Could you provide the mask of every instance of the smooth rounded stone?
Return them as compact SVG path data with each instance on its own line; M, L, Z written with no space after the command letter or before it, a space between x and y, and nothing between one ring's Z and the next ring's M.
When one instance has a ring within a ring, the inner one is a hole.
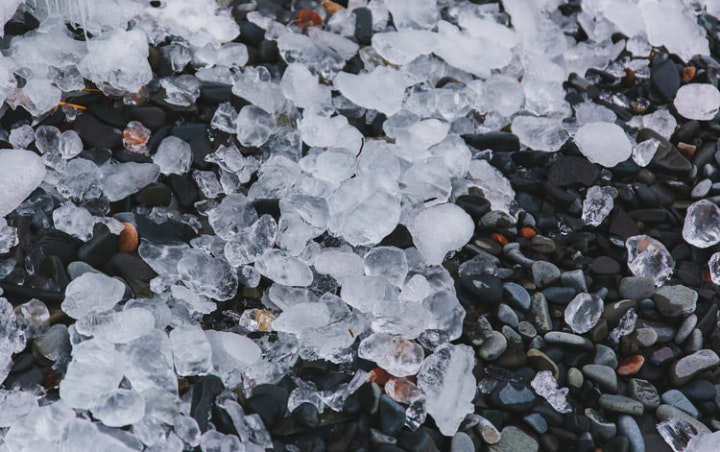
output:
M519 320L517 315L513 309L507 305L503 304L499 304L497 311L498 320L504 324L516 328L518 325Z
M637 328L632 334L634 338L641 346L645 347L649 347L655 344L658 340L658 333L656 329L650 328Z
M318 426L320 422L318 411L314 404L307 402L303 402L293 410L292 415L293 420L300 426L308 428L312 428Z
M688 119L708 121L714 118L720 108L720 92L716 87L711 84L697 83L691 83L681 87L677 92L673 102L673 104L680 115Z
M715 399L715 386L710 381L697 379L690 382L680 388L683 394L690 400L694 402L701 402Z
M549 332L553 329L552 322L547 301L541 293L536 292L532 296L530 314L530 319L539 333L543 334Z
M166 206L170 204L172 200L172 190L167 185L160 183L152 183L134 194L133 197L137 203L146 205L151 207L158 206Z
M642 433L635 419L631 415L623 414L618 417L617 425L619 434L625 437L630 443L630 452L645 452L645 445Z
M520 382L512 381L503 381L494 388L490 395L490 400L494 406L511 413L520 413L528 411L535 405L537 399L534 393L529 386Z
M621 268L619 263L613 259L608 256L599 256L591 262L590 267L592 271L596 274L601 275L612 275L620 273Z
M553 377L557 379L559 375L559 369L556 363L540 350L536 349L529 349L526 354L528 364L534 369L539 372L542 371L552 371Z
M626 437L622 436L616 436L604 444L602 451L605 452L631 452L631 443ZM644 452L644 447L641 451Z
M503 288L502 281L498 277L491 275L483 274L481 275L476 275L460 278L460 282L463 288L467 290L472 296L476 298L478 303L499 303L502 299Z
M518 284L510 282L503 284L503 291L504 299L512 306L517 309L528 310L531 306L531 297L527 290Z
M574 288L570 287L549 287L542 290L542 293L549 302L554 304L565 305L567 304L576 296L577 292Z
M506 212L498 210L493 210L482 216L479 222L479 226L484 229L491 231L496 231L500 229L505 229L514 228L516 225L516 220Z
M603 344L596 344L596 353L594 359L594 364L604 365L610 367L614 369L618 367L618 360L614 350L611 348Z
M704 343L704 339L702 331L696 328L691 332L691 333L685 343L684 351L688 353L693 353L699 350L703 347Z
M565 347L576 350L589 352L594 350L594 344L587 338L577 335L569 333L557 331L551 331L544 334L544 339L548 344L555 345L562 347Z
M551 239L540 235L535 235L531 240L531 246L533 250L539 253L546 254L552 254L557 250L557 246L555 242Z
M468 134L462 135L463 140L469 145L479 150L484 150L489 149L495 152L505 153L506 152L511 153L520 151L520 142L518 136L514 134L505 132L489 132L482 134Z
M474 452L475 448L474 444L470 436L463 432L457 432L453 437L451 441L451 452Z
M674 338L675 344L682 344L690 335L698 322L698 318L695 314L691 314L685 318L678 328Z
M584 410L585 416L590 420L591 431L596 435L605 440L608 440L617 434L617 427L615 423L606 419L598 412L591 408L587 408Z
M520 451L527 452L539 452L539 445L537 440L519 428L514 426L507 426L501 430L501 438L499 442L490 446L489 450L492 452L516 452Z
M523 340L522 336L511 327L507 325L502 325L501 332L508 342L508 344L518 344L522 345Z
M623 359L619 364L617 371L618 375L623 376L631 376L637 374L640 370L645 362L645 358L641 355L632 355Z
M710 429L705 424L691 416L685 412L673 406L666 404L662 404L656 409L655 414L660 421L662 421L673 418L677 418L690 424L696 429L698 433L711 433Z
M670 369L670 378L675 386L681 386L691 380L696 375L704 370L712 368L716 366L720 363L720 358L713 350L707 349L703 349L684 357L673 363Z
M664 99L666 101L670 102L674 99L677 92L680 87L682 81L678 67L672 59L668 58L666 54L659 54L652 59L650 67L650 81L652 85Z
M383 433L394 437L400 432L405 422L405 408L399 403L388 396L384 394L380 396L379 405L380 426Z
M695 311L698 295L696 291L682 285L676 285L674 286L665 286L658 288L652 298L656 305L657 310L663 315L667 317L674 318L682 317L691 314Z
M370 383L362 385L358 391L361 405L365 413L372 415L376 414L379 408L379 400L382 393L382 389L376 382L370 382Z
M574 136L574 140L581 152L590 162L599 164L608 168L613 167L631 157L632 151L632 145L622 128L615 124L607 122L590 122L581 126Z
M584 381L584 377L581 371L575 367L571 367L567 373L567 380L568 386L572 388L579 389L583 386Z
M602 394L599 400L600 406L609 411L639 416L644 413L644 407L642 403L638 401L628 397L612 394Z
M355 17L355 22L354 35L358 40L358 42L368 45L373 35L373 29L372 25L373 19L371 10L368 8L362 7L353 9L352 13Z
M579 293L573 299L566 307L564 311L564 319L566 324L576 333L583 334L589 331L595 326L602 315L604 304L602 299L595 294Z
M375 450L381 450L387 452L393 452L403 450L396 447L395 446L397 442L396 438L386 434L379 430L375 428L371 428L369 437L371 445L375 446Z
M482 359L490 361L494 360L504 353L507 348L508 344L507 340L503 334L494 330L489 337L485 339L485 341L478 349L478 354Z
M462 195L456 198L456 204L468 213L475 221L479 221L482 216L489 212L491 207L490 202L486 199L484 197L471 194L466 195ZM488 245L493 244L494 249L498 244L498 242L491 239L487 239Z
M661 395L661 399L663 403L670 405L683 411L687 413L695 418L699 418L699 413L697 409L687 398L680 390L672 389L665 392Z
M605 390L613 393L617 391L617 376L614 369L610 367L596 364L589 364L582 367L582 372L586 378L596 383Z
M548 429L548 425L547 421L543 417L543 416L537 413L533 413L523 417L523 421L534 431L539 434L546 433Z
M537 330L530 322L523 320L518 323L517 330L522 337L526 339L534 339L537 335Z
M583 271L578 269L579 270L574 270L562 272L560 279L562 285L566 287L570 287L574 288L578 292L588 292L587 282Z
M703 179L696 184L693 188L690 195L692 199L699 199L705 197L709 192L714 182L710 179Z
M676 355L675 350L670 347L666 346L658 349L653 352L650 358L652 364L658 366L662 366L668 363L674 359Z
M561 273L557 266L547 261L538 261L533 263L531 267L533 282L537 287L544 287L549 286L555 283L560 279Z

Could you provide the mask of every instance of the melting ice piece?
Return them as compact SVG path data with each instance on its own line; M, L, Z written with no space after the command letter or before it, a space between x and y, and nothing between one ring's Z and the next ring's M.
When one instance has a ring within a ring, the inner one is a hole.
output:
M326 304L318 302L313 303L299 303L285 310L277 317L272 322L272 328L277 331L281 331L287 333L298 334L309 328L318 328L327 325L330 319L330 313Z
M637 144L633 147L632 154L633 161L642 167L647 166L651 161L658 149L661 144L658 140L654 138L649 139L644 141Z
M720 108L720 91L714 86L710 84L692 83L681 87L677 92L673 103L679 114L688 119L701 120L712 120L717 114Z
M0 191L0 216L4 216L11 212L34 190L38 187L45 177L46 171L42 159L33 152L22 150L2 150L0 153L0 178L3 182L3 190Z
M13 364L12 355L21 351L25 348L26 340L25 334L18 325L17 318L12 306L8 300L4 298L0 298L0 381L4 381L8 374Z
M429 265L440 265L448 252L458 249L466 244L472 237L474 230L474 223L469 215L459 207L453 204L445 204L427 208L419 212L408 224L408 228L413 237L414 243ZM442 228L437 227L442 224Z
M91 409L92 414L105 425L111 427L120 427L138 422L142 419L145 413L145 401L142 395L135 390L119 388L115 390L104 400Z
M62 310L70 317L77 319L89 314L99 313L107 311L113 308L122 298L125 291L125 285L119 280L100 273L89 272L81 275L70 282L66 288L65 293L65 298L61 306Z
M698 431L689 423L679 418L671 418L657 424L656 427L658 431L667 444L676 452L685 452L690 451L689 444L692 440L698 436ZM714 442L709 449L694 449L698 451L712 450L717 446L717 442ZM699 444L696 441L695 445Z
M237 117L236 122L237 139L243 146L254 147L258 147L265 143L269 137L275 126L275 120L271 115L261 108L253 105L247 105L242 108Z
M73 203L68 201L52 212L52 217L55 228L66 233L85 241L89 240L92 236L93 231L94 219L91 213L86 209L82 207L76 207Z
M261 352L260 347L247 337L242 335L230 332L222 332L208 329L205 333L212 347L212 359L215 372L223 381L228 386L239 386L241 382L241 371L247 367L256 363L261 357Z
M610 332L609 337L616 342L618 342L622 336L625 336L631 333L635 330L638 317L637 313L634 308L630 308L620 319L617 326Z
M712 433L701 433L691 438L684 452L704 452L714 450L717 448L718 443L720 440L720 433L716 431Z
M190 145L181 139L173 136L168 136L162 140L156 152L153 156L153 162L160 168L160 172L165 175L174 174L183 174L189 171L192 160L192 154Z
M169 336L172 349L174 363L177 374L182 376L199 375L204 375L208 373L212 370L212 349L210 343L201 327L196 325L184 325L177 327L170 332Z
M250 227L258 220L258 216L250 201L243 194L232 194L224 198L218 206L208 211L208 221L215 232L222 240L229 240L245 228Z
M304 65L296 63L290 63L286 69L280 84L282 91L287 98L291 99L297 107L305 109L312 109L317 112L327 111L332 108L331 99L331 90L329 86L318 84L318 77L310 72Z
M720 252L716 252L709 258L708 265L711 279L714 284L720 285Z
M673 115L665 108L661 108L650 114L639 116L634 116L628 123L629 126L639 129L646 128L654 130L666 139L670 139L677 126L677 121Z
M628 159L632 153L632 146L628 138L622 128L613 123L599 122L593 122L582 126L575 135L574 139L580 150L586 158L590 161L604 166L610 168Z
M602 314L604 309L603 300L598 296L594 294L584 293L580 293L574 297L572 301L566 306L564 313L565 322L570 326L572 330L579 334L585 333L589 331L596 325Z
M155 318L150 311L140 308L130 308L117 312L112 312L87 315L79 319L75 324L75 328L78 333L87 336L92 336L112 343L121 344L130 342L150 332L155 326Z
M334 85L342 94L360 107L377 110L389 116L398 112L402 106L405 85L399 71L383 66L379 66L369 73L363 73L356 75L344 72L339 73L334 80ZM368 90L368 86L373 88Z
M403 31L380 33L375 33L372 38L372 45L379 55L394 64L403 65L409 63L420 55L424 55L430 53L436 44L437 34L428 31L414 30L401 30Z
M592 186L587 190L586 197L583 204L582 218L586 225L595 226L599 226L602 222L612 210L614 206L614 198L618 193L617 189L613 187L608 187Z
M213 257L201 251L195 250L190 250L177 264L177 271L181 279L189 289L200 295L206 296L221 301L227 300L233 298L237 291L238 284L236 272L228 262L223 259Z
M113 345L104 341L92 339L75 345L72 352L73 360L69 365L65 376L60 384L60 395L62 400L73 408L84 409L91 409L101 398L106 396L116 389L122 379L124 371L124 365L119 364L124 362L122 354L116 351Z
M232 104L228 102L219 104L215 112L211 121L211 127L227 133L236 133L236 122L238 113L232 105Z
M274 245L277 232L277 224L272 216L268 215L264 215L251 226L242 230L241 232L225 243L224 250L224 254L229 263L236 267L252 263Z
M517 204L515 200L515 193L509 180L496 168L486 160L472 160L469 165L468 175L473 179L469 183L482 189L486 199L490 202L493 210L499 210L514 216L517 209Z
M383 276L390 283L398 287L403 285L409 269L406 255L402 249L395 247L382 246L373 248L365 255L364 262L364 270L367 275Z
M627 266L635 276L648 277L653 278L656 285L661 286L670 278L674 270L675 262L671 255L662 243L647 235L630 236L626 241L626 248L628 252Z
M104 192L110 202L118 201L123 199L155 181L160 173L160 169L156 164L146 163L127 162L129 163L107 164L103 165L101 169L103 174Z
M521 143L534 150L549 152L557 152L567 140L568 136L566 131L562 126L562 120L555 118L538 117L528 116L516 116L512 122L512 130L518 137Z
M346 279L343 283L341 294L342 299L349 305L362 312L369 312L374 311L376 307L395 300L397 297L397 290L386 279L381 276L354 276Z
M351 251L329 248L325 248L314 258L313 265L318 273L330 275L342 285L349 278L362 275L364 266L362 258Z
M685 218L682 231L682 235L686 242L693 246L700 248L707 248L720 243L720 208L714 203L708 200L703 199L695 202L688 207Z
M568 413L572 411L572 409L567 400L568 388L558 388L558 385L551 371L539 371L536 375L531 384L536 393L546 399L555 410L560 413Z
M413 3L410 9L407 4L401 0L386 0L385 5L392 15L393 21L398 29L431 28L436 24L439 16L438 6L434 0L419 0Z
M309 266L298 258L288 255L284 251L276 249L270 249L257 259L255 263L255 268L264 276L279 284L291 286L307 287L312 284L313 278L312 271Z
M360 344L358 350L358 356L376 363L391 374L398 377L413 375L419 370L424 358L424 352L421 346L414 342L409 340L383 333L374 333L363 340Z
M466 345L455 345L449 344L437 350L424 361L417 375L417 385L425 392L427 411L434 419L441 433L446 436L453 436L468 413L473 412L472 400L476 392L476 381L472 373L475 363L475 356L472 348Z

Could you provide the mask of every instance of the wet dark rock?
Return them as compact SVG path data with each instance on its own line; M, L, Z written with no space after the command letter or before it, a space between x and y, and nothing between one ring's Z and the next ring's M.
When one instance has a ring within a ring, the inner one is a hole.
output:
M94 267L99 268L105 264L113 254L117 253L118 241L118 235L111 233L109 229L105 224L97 223L93 228L93 234L92 238L81 246L78 251L78 258Z
M598 165L591 163L585 157L575 156L560 156L552 163L548 177L548 181L559 187L563 187L573 185L577 185L587 187L593 185L600 172Z
M516 152L520 150L520 144L518 136L511 133L501 132L490 132L485 134L463 135L462 137L467 144L478 150L484 150L489 149L495 152Z
M165 206L169 205L172 199L172 190L167 185L160 183L152 183L139 191L133 195L136 202L152 207L157 206Z
M503 288L502 281L497 277L490 275L475 275L461 278L460 277L461 286L476 303L498 303L502 301L503 293Z
M386 395L381 395L379 402L379 413L381 430L386 434L390 436L396 436L402 428L405 422L405 407Z
M154 132L167 124L167 117L165 111L159 107L151 106L136 106L128 108L127 112L129 119L139 121L147 128Z
M650 67L650 80L653 88L655 88L665 101L670 102L674 99L676 93L680 87L681 83L680 71L678 67L672 60L668 58L666 54L658 54L652 59Z
M352 13L355 17L355 28L354 35L361 44L369 44L373 34L372 19L372 13L370 9L363 7L352 9Z
M209 375L201 377L194 386L190 411L189 415L195 419L201 432L205 432L208 428L208 422L210 417L211 409L214 404L215 398L224 390L224 386L220 378L214 375Z
M513 413L520 413L529 411L536 402L536 396L530 387L522 383L513 381L506 381L498 384L490 395L490 400L493 405L506 411Z
M78 116L73 123L73 129L76 131L87 147L102 149L112 149L121 142L122 136L120 130L105 124L100 121L91 114L86 113Z
M295 422L299 425L303 427L312 428L316 427L320 422L318 411L316 407L312 403L304 402L297 407L292 413L292 417Z

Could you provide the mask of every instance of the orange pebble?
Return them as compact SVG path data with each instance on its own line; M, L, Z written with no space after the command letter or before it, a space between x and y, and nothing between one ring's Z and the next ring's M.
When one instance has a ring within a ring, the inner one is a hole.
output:
M124 230L120 233L118 243L118 251L122 253L133 253L137 249L139 241L138 233L136 227L132 224L128 222L123 222L124 227L125 226Z
M341 5L330 0L326 0L321 3L326 12L331 13L329 14L334 14L343 9L346 9Z
M644 363L645 359L642 355L633 355L625 358L620 362L617 371L618 375L625 376L635 375L642 367Z
M301 9L298 13L297 17L296 22L299 28L303 29L303 30L311 26L318 26L322 25L322 19L318 13L310 9Z
M692 80L695 76L696 72L696 68L693 66L684 66L682 70L682 77L683 81L688 82Z
M491 238L499 243L504 246L508 244L509 243L506 237L499 233L493 233L492 235L491 233Z
M376 383L381 386L384 386L387 382L392 376L385 370L379 367L377 367L369 372L369 376L367 381Z
M531 238L537 235L537 233L533 228L529 227L524 227L520 229L519 234L521 237L526 238Z

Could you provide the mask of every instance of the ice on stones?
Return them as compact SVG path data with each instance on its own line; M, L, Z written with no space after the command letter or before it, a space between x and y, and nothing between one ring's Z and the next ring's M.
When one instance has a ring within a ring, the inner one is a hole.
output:
M237 128L236 124L238 112L237 112L230 102L224 102L219 104L211 120L211 127L227 133L236 133Z
M231 387L239 387L242 381L242 370L254 364L261 359L261 349L257 344L247 337L236 333L211 330L207 330L205 333L212 347L212 359L214 371L223 381L226 386Z
M150 311L140 308L130 308L122 311L114 312L90 314L78 319L75 325L76 331L82 335L89 336L116 344L122 344L130 342L150 332L155 326L155 318Z
M169 337L172 350L174 366L177 374L181 376L204 375L208 373L212 370L212 350L211 345L201 327L196 325L183 325L177 327L170 332Z
M628 253L627 264L629 269L635 276L648 277L652 278L657 286L663 285L671 276L674 270L675 262L665 246L659 241L647 235L632 236L628 238L625 245Z
M592 186L587 190L585 199L583 205L582 218L586 225L593 226L599 226L612 210L614 206L614 199L618 193L616 188L608 186L603 187L597 186Z
M165 175L174 174L183 174L189 171L192 160L192 154L190 145L181 139L173 136L170 136L163 139L160 143L155 154L152 156L154 164L160 168L160 173Z
M426 311L430 313L433 321L425 327L443 331L448 335L449 340L453 340L457 339L461 336L466 313L453 290L440 290L422 299L422 305Z
M16 149L24 149L28 146L34 141L34 137L35 131L31 126L27 125L21 125L23 126L16 127L11 130L8 138L8 142Z
M91 409L97 404L117 389L124 373L124 360L122 354L118 352L112 344L99 340L92 339L73 345L72 360L68 366L66 374L60 383L60 396L63 402L74 408L81 409Z
M382 305L390 303L397 299L397 289L393 286L382 276L356 276L345 279L341 291L341 298L350 306L362 312L371 312L375 310L382 310Z
M474 231L474 223L468 214L459 207L453 204L444 204L423 209L408 223L407 227L413 237L414 243L429 265L440 265L448 252L459 249L469 241ZM442 224L442 228L437 227Z
M537 373L531 383L531 385L537 394L546 399L555 410L560 413L569 413L573 411L567 400L568 388L559 388L558 384L551 371L544 370Z
M377 110L389 116L398 112L402 106L405 85L399 71L381 65L371 72L354 75L346 72L339 73L334 80L334 86L346 97L359 106L370 109Z
M503 3L504 10L511 16L512 23L519 36L521 42L527 53L535 53L546 55L550 58L561 55L567 50L567 42L560 26L550 19L550 15L546 8L551 8L550 3L540 3L529 0L508 0Z
M220 8L218 4L212 0L172 1L161 8L146 7L145 13L149 16L142 25L144 30L152 36L152 42L160 43L167 36L181 36L193 46L202 47L209 44L217 46L221 44L231 42L240 32L239 27L231 15L228 8Z
M296 215L302 219L314 236L319 235L326 231L329 213L329 209L327 201L321 197L297 194L282 198L279 202L280 211L282 215Z
M635 116L627 124L638 129L646 128L654 130L666 139L670 139L677 126L677 121L673 115L665 108L660 108L649 115Z
M519 110L522 106L525 100L525 96L522 85L515 78L505 75L494 75L486 81L484 88L485 96L485 101L490 109L505 117L509 117Z
M34 394L30 392L21 390L3 390L0 390L0 427L5 428L9 427L21 420L27 415L34 411L38 406L38 397Z
M691 245L700 248L707 248L720 243L720 207L711 201L703 199L695 202L688 207L685 217L682 231L682 235L685 241Z
M63 311L72 318L79 319L84 316L91 314L100 313L110 310L122 299L125 292L125 285L119 280L100 273L89 272L81 275L70 282L66 288L64 301L60 304Z
M717 447L718 442L720 439L720 433L717 432L709 433L702 432L692 437L687 445L685 452L703 452L707 451L712 450ZM687 430L692 432L693 427Z
M427 413L432 416L442 434L448 436L454 435L467 414L474 411L472 401L476 392L476 383L473 373L475 358L472 348L466 345L455 345L449 344L437 350L424 361L417 375L417 386L425 392Z
M17 317L13 310L13 306L4 298L0 298L0 381L4 381L8 375L13 364L12 355L25 349L26 340L26 336L24 332L18 324Z
M139 28L128 31L119 28L87 42L88 52L80 62L78 68L85 78L93 81L100 88L110 94L136 93L152 79L152 72L148 60L149 51L145 34ZM118 61L123 63L118 65Z
M5 216L14 210L34 190L40 185L44 178L46 173L45 167L41 158L32 152L23 150L11 150L7 149L0 151L0 178L3 182L4 188L0 193L0 216Z
M296 257L292 256L281 250L275 249L271 249L267 251L255 261L255 268L264 276L279 284L290 286L308 287L313 281L313 276L312 271L308 265Z
M358 357L373 361L394 376L400 377L412 375L416 374L420 367L424 358L424 353L422 347L415 342L409 340L383 333L374 333L360 342L358 349Z
M624 131L616 124L604 122L594 122L583 125L575 135L574 140L585 157L590 161L601 165L610 168L628 159L632 153L632 146Z
M68 160L73 158L80 154L83 150L83 144L78 134L73 130L69 130L62 133L58 147L59 153L63 159Z
M646 167L652 160L661 144L656 138L651 138L637 144L633 147L632 154L633 161L641 167Z
M156 389L172 393L177 391L177 376L173 368L173 356L171 342L166 333L159 329L154 329L147 334L135 340L123 347L123 358L126 365L125 376L130 382L133 388L141 393ZM154 359L147 359L151 355Z
M232 90L234 94L261 108L271 114L279 112L283 107L287 101L280 90L277 89L277 85L271 81L271 76L266 67L259 66L255 68L245 68L242 73L237 75Z
M673 103L679 114L687 119L700 120L712 120L717 114L720 109L720 92L713 84L690 83L681 87L677 92Z
M156 244L147 240L141 240L138 250L139 255L157 274L166 276L166 277L179 279L177 268L178 261L183 258L190 249L186 243L179 242L164 244Z
M567 140L568 136L564 128L560 119L549 117L517 116L513 119L512 126L513 133L517 135L521 143L533 150L538 150L548 152L557 152Z
M707 450L711 450L716 446L715 442L709 444L711 448L705 449L694 449L690 447L690 443L697 437L699 433L693 425L680 418L670 418L658 423L656 426L657 431L667 444L676 452L687 452L696 450L698 452ZM696 441L694 445L698 445L700 441Z
M177 263L177 272L182 282L191 290L199 295L206 296L221 301L229 300L235 296L238 286L237 276L233 267L223 259L211 256L200 250L189 250Z
M574 297L566 307L564 313L564 318L567 325L575 332L579 334L583 334L591 330L598 322L604 310L604 304L602 299L598 296L594 294L584 293L580 293Z
M469 185L478 187L482 190L485 197L491 204L492 209L502 211L514 216L518 209L517 203L515 200L515 193L509 180L496 168L486 160L473 160L469 163L468 174L470 178Z
M120 427L138 422L142 419L145 413L145 401L142 395L135 390L119 388L114 391L106 398L91 409L93 416L109 427Z
M631 308L624 313L618 322L618 325L610 332L609 337L617 343L621 337L626 336L631 333L635 330L637 321L638 319L638 315L635 309Z
M103 179L104 192L109 201L113 202L121 200L145 187L156 180L160 173L160 169L156 164L146 163L127 162L127 163L104 164L101 168Z
M92 214L85 208L76 206L71 202L66 202L54 211L52 215L53 221L55 228L68 234L78 238L84 242L92 238L94 221Z
M267 141L275 125L275 121L271 115L261 108L253 105L247 105L242 108L237 117L236 122L236 129L238 141L244 146L254 147L258 147Z

